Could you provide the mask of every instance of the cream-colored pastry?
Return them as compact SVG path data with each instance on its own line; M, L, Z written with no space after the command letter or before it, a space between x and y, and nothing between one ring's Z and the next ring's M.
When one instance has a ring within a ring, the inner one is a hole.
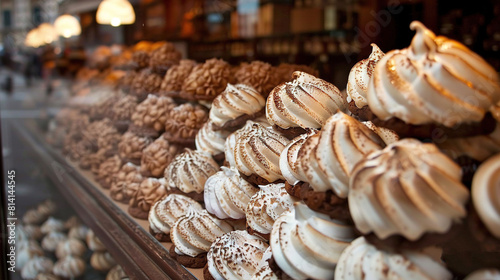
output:
M464 280L500 280L500 270L492 268L488 269L482 269L475 271L467 276Z
M269 246L264 253L261 260L258 265L256 269L256 271L253 276L252 274L251 280L279 280L279 277L273 271L270 267L269 262L268 262L272 257L272 253L271 246Z
M171 230L170 236L173 244L175 247L175 252L180 255L185 255L193 257L209 251L211 245L216 239L224 234L233 230L232 226L226 222L215 217L209 214L206 210L198 211L191 208L186 214L178 218Z
M117 265L111 269L108 273L105 280L126 280L130 279L123 269L120 265Z
M106 251L106 247L105 246L101 241L95 234L93 231L94 230L89 230L86 237L86 242L89 249L93 251Z
M245 217L245 209L250 199L259 189L255 187L242 178L236 168L229 168L222 166L220 171L209 177L205 184L204 197L205 206L208 212L213 214L221 219L225 219L229 218L234 219L241 219Z
M65 230L64 223L62 220L57 219L53 217L49 217L42 225L41 228L40 228L43 234L46 234L53 231L63 231Z
M35 209L30 209L24 214L23 218L23 222L26 224L31 224L38 225L44 222L47 218L48 217L44 214Z
M43 249L49 252L53 252L55 251L58 244L59 243L64 241L68 238L66 234L61 232L53 231L51 231L43 238L41 244Z
M108 271L116 265L116 262L110 254L109 252L94 252L91 257L90 260L90 264L95 270L104 272Z
M487 161L480 165L473 178L472 185L472 202L481 220L491 233L491 234L500 240L500 153L489 159Z
M293 210L294 204L297 200L289 195L285 188L285 183L280 183L278 184L271 184L263 186L260 186L260 190L254 195L251 198L245 210L246 217L248 226L260 234L269 234L273 227L275 220L279 218L282 214Z
M235 151L236 144L236 140L238 135L237 130L235 133L231 133L226 139L224 149L225 160L230 167L236 167L236 163L234 151ZM244 128L240 129L241 130Z
M368 86L370 79L372 78L375 66L380 59L385 55L376 44L372 43L372 51L369 57L360 61L354 65L350 72L348 77L348 81L346 89L347 97L347 103L354 101L356 106L359 108L361 108L368 105L366 98L367 94Z
M307 132L296 137L287 145L280 155L279 164L283 176L290 185L295 185L300 182L307 182L307 176L303 167L305 166L307 161L310 157L310 152L311 148L318 144L319 136L319 130L312 129ZM305 143L312 141L315 144L308 143L306 146ZM304 150L309 147L308 151Z
M38 212L46 217L48 217L56 212L57 208L56 204L50 199L48 199L39 204L37 208Z
M368 278L376 280L397 279L436 280L441 280L452 279L452 275L440 261L421 251L397 250L390 248L386 250L380 250L366 241L364 237L359 237L351 243L351 245L344 250L337 265L335 276L336 280L359 280Z
M309 278L320 279L333 279L336 265L342 252L349 244L356 237L354 227L337 220L332 219L327 216L313 211L305 205L301 203L296 203L294 211L288 212L284 214L279 218L275 222L271 233L270 244L276 264L288 275L294 279L305 279Z
M16 267L18 270L23 268L29 260L30 260L38 256L44 256L44 252L43 250L37 242L33 240L25 240L17 242L16 247Z
M63 242L61 242L57 245L55 253L58 259L59 258L60 259L70 255L78 257L83 257L87 250L87 249L84 243L78 239L71 238Z
M205 181L212 175L216 173L219 168L218 164L213 160L211 156L200 151L194 151L186 148L183 153L177 155L170 164L165 171L165 176L168 186L172 188L176 188L185 193L190 193L194 192L199 194L203 193Z
M453 224L466 216L465 205L469 198L469 191L461 182L461 168L444 154L433 144L426 144L414 139L403 139L388 146L380 151L374 152L365 159L358 163L352 173L348 199L350 211L357 228L364 234L374 232L381 240L395 234L401 235L410 240L416 240L426 233L445 233Z
M148 218L150 230L154 233L159 233L170 234L171 227L175 224L176 220L181 216L185 215L189 209L193 209L197 211L201 211L203 209L201 205L196 201L186 196L178 194L171 194L156 202L150 210Z
M250 234L246 231L239 230L227 233L218 238L212 245L207 255L207 264L209 272L215 280L239 280L250 279L256 271L265 251L269 245L262 239L256 236Z
M198 132L196 136L195 141L196 149L204 152L209 154L213 156L220 154L224 152L224 146L226 139L230 133L224 130L214 130L213 125L211 121L207 121L201 128Z
M42 272L44 273L40 273L33 279L36 280L61 280L61 278L51 273L47 272Z
M24 266L21 271L21 277L24 279L34 279L39 273L50 272L52 271L53 267L53 262L49 258L41 256L37 256L27 262Z
M255 174L265 179L271 183L279 179L283 179L279 166L279 158L282 151L290 141L282 135L271 128L267 128L260 124L252 121L247 121L244 127L238 130L234 133L235 141L233 151L236 168L243 174L247 176ZM228 143L226 149L230 149L232 145ZM228 152L225 154L227 159ZM229 141L233 140L228 138Z
M492 105L500 101L500 80L495 70L479 56L460 43L442 36L437 36L418 21L413 21L410 26L416 33L409 47L401 50L394 50L387 53L377 64L368 88L367 98L370 109L379 119L386 120L396 117L410 124L417 125L435 123L450 127L463 123L480 122Z
M76 257L69 255L59 260L54 264L53 273L58 276L66 278L70 278L77 277L83 275L86 266L84 261L80 257Z
M266 104L266 100L253 87L243 84L231 85L233 84L227 84L226 89L214 99L209 115L209 119L217 126L222 127L229 121L233 120L241 116L246 115L252 116L262 110Z
M78 217L76 216L71 216L71 217L67 219L64 223L64 228L67 230L71 229L72 227L82 225L82 223Z
M18 228L21 232L22 230L22 236L19 236L19 238L37 240L41 240L44 235L41 231L40 227L36 225L29 224L23 225L25 226L19 225Z
M83 225L78 225L70 228L68 235L69 238L73 238L78 239L84 241L89 230L87 226Z
M331 115L335 114L338 110L343 111L347 108L345 94L341 93L336 86L304 72L295 71L293 75L294 80L277 86L272 90L267 99L266 106L266 117L270 124L286 129L294 127L309 128L320 128Z

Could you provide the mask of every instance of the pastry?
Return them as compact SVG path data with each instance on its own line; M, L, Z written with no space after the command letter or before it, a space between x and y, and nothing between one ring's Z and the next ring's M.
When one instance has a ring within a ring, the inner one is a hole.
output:
M288 194L283 183L271 184L263 186L260 186L260 190L254 195L251 198L245 210L245 212L247 223L247 229L249 233L258 235L268 240L274 223L282 214L293 210L293 205L297 200Z
M139 165L142 157L142 152L147 146L153 142L153 139L150 137L145 137L132 133L134 132L127 131L122 137L121 141L118 145L119 153L120 157L126 162L130 162Z
M269 246L264 240L245 231L239 230L227 233L216 239L211 246L207 256L207 265L204 270L204 275L206 280L213 279L226 279L230 280L237 279L237 280L250 279L256 271L265 251Z
M170 255L186 267L197 268L205 266L206 262L206 254L215 240L224 234L233 230L232 226L226 222L210 215L206 210L200 211L190 208L186 214L178 218L171 230L170 237L173 244L170 250Z
M159 179L155 178L148 178L143 180L134 196L133 195L129 202L128 213L132 216L136 218L146 220L148 216L149 211L152 205L157 201L170 193L170 188L167 186L164 178Z
M110 194L111 198L116 201L127 204L131 198L137 191L141 183L144 179L140 172L140 167L129 162L129 163L124 164L116 176L114 180L111 185Z
M65 230L68 230L72 228L73 227L77 226L82 225L82 223L78 217L74 215L73 215L64 222L64 226Z
M175 190L176 189L197 201L202 202L203 200L203 196L204 186L207 179L218 171L219 167L218 165L209 155L199 151L194 151L186 148L183 153L177 155L166 169L164 175L168 187Z
M204 200L207 211L221 219L241 219L245 218L245 210L251 198L259 189L255 187L242 178L234 167L230 168L223 166L222 165L221 170L209 177L205 183L204 192Z
M197 104L186 103L175 107L169 111L165 125L165 134L162 134L164 138L171 142L189 147L194 147L195 137L199 130L208 119L208 111L204 106Z
M45 273L40 273L33 279L36 280L61 280L61 278L53 274L48 272L43 272Z
M256 271L252 276L250 280L279 280L280 278L271 268L269 262L272 258L272 251L270 246L269 246L264 253L255 271Z
M95 234L92 230L89 230L86 237L86 242L89 249L93 251L106 251L106 247L104 245L100 240Z
M294 72L292 82L283 83L273 89L269 95L266 102L266 117L269 123L278 128L292 138L304 133L306 128L321 128L325 123L327 119L339 110L344 111L347 107L345 94L340 92L335 86L323 80L303 72Z
M485 279L492 280L500 280L500 270L496 269L482 269L480 270L474 271L474 272L467 276L464 280L487 280Z
M142 136L147 136L155 138L164 131L166 122L170 111L175 107L174 101L168 97L159 97L150 93L145 100L138 104L134 112L131 117L132 124L129 131Z
M137 73L134 78L133 82L131 86L131 94L137 98L138 102L142 102L150 94L159 94L160 88L162 81L162 76L151 71L151 69L146 68Z
M179 61L179 65L174 65L168 69L163 79L160 89L160 93L167 96L174 97L179 97L180 92L185 79L186 79L196 65L196 61L185 59Z
M89 230L87 226L83 225L78 225L71 227L69 230L68 237L71 239L78 239L84 241L86 238L87 234Z
M52 271L53 267L53 262L49 258L41 256L37 256L27 262L24 266L21 271L21 277L24 279L34 279L39 273L50 272Z
M200 212L204 208L198 202L184 195L176 194L169 194L155 203L150 209L148 217L150 233L158 240L162 242L170 242L170 231L177 219L187 213L190 208Z
M227 84L226 88L214 100L209 114L209 118L215 126L216 128L233 131L243 126L247 120L255 118L264 114L264 108L266 101L257 90L250 86L243 84Z
M55 251L58 244L59 243L67 240L68 239L67 235L61 232L53 231L52 231L45 235L45 236L42 240L41 244L43 249L46 251L50 252L54 252Z
M108 273L105 280L126 280L130 279L123 269L120 265L117 265L113 267Z
M55 253L58 259L60 259L70 255L77 257L84 257L85 253L86 253L87 249L84 243L78 239L70 238L70 239L63 241L65 242L61 242L57 245Z
M177 154L181 152L180 147L174 144L169 143L169 141L162 137L160 137L151 144L144 149L141 160L141 174L145 177L153 177L157 178L162 177L166 168Z
M138 102L136 97L130 95L126 95L121 97L111 108L111 119L114 125L119 132L125 132L128 128L130 124L132 115L135 111Z
M228 83L232 82L233 79L231 75L230 66L228 63L220 59L212 58L194 67L189 75L184 81L180 95L183 99L190 100L212 100L223 91Z
M44 252L43 250L37 242L33 240L22 240L24 241L20 241L15 245L17 245L16 252L16 269L20 270L21 269L32 259L38 256L44 256Z
M91 257L90 260L90 264L95 270L103 272L107 272L108 271L116 265L116 263L112 256L111 256L109 252L94 252Z
M202 151L209 154L219 163L223 162L224 156L224 147L226 139L230 132L223 130L215 130L212 122L209 119L201 128L198 132L195 138L195 146L197 150Z
M38 240L42 239L43 235L44 235L41 231L40 227L36 225L30 224L26 224L23 226L19 225L18 228L22 233L22 238L20 235L19 238L25 240L23 239L30 240L28 239L35 240L39 241Z
M280 78L275 71L276 69L269 64L261 61L253 61L248 64L244 64L236 71L235 75L237 79L238 83L243 84L250 86L254 88L265 98L268 96L272 89L276 86L281 82Z
M24 214L22 219L23 221L23 223L27 224L38 225L44 222L47 218L47 217L45 214L41 213L36 209L30 209Z
M178 64L182 56L180 52L176 50L174 44L167 42L161 42L161 46L152 51L150 55L149 66L157 73L164 76L168 69L174 65Z
M101 163L99 167L98 172L96 179L102 188L106 189L110 189L113 181L115 177L120 170L124 163L118 154L108 158Z
M84 261L80 258L69 255L59 260L54 264L53 273L58 276L65 278L75 278L83 275L86 266Z
M135 77L138 75L138 72L131 70L129 71L127 71L125 75L120 79L120 89L125 93L129 93L132 91L132 87L134 82Z

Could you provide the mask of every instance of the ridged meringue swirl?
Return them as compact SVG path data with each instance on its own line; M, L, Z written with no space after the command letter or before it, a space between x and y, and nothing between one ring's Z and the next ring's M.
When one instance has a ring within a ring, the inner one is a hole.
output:
M71 278L81 276L84 272L86 267L85 262L80 258L69 255L59 260L55 263L53 269L53 273L58 276L66 278Z
M464 280L500 280L500 270L491 268L493 269L483 269L477 270L467 276Z
M182 255L187 255L193 257L209 251L211 245L220 236L233 230L233 228L230 224L211 215L206 210L198 211L190 209L186 214L178 218L171 230L170 235L172 242L175 247L175 253Z
M269 246L264 253L262 258L256 270L256 271L250 280L279 280L279 279L275 272L271 269L268 261L272 258L272 251L270 246Z
M350 244L343 252L337 265L335 276L335 280L353 280L372 279L376 280L395 279L436 280L441 280L452 279L452 275L441 262L422 252L405 250L397 251L380 250L366 241L364 237L359 237Z
M372 51L369 57L360 61L354 65L350 71L348 78L348 82L346 88L347 98L347 102L354 101L356 106L359 108L361 108L369 104L366 99L369 82L373 75L374 70L375 66L380 59L385 55L376 44L372 43Z
M211 121L207 121L201 128L196 135L195 140L196 149L204 152L208 153L213 156L224 152L224 147L226 139L230 133L230 132L223 130L219 130L217 131L213 129L213 125Z
M268 247L267 243L262 239L256 236L250 234L246 231L238 230L226 234L218 238L212 245L207 255L207 264L209 272L215 280L239 280L250 279L255 272L264 253Z
M260 111L264 108L266 101L264 97L252 87L244 84L227 84L226 89L213 100L209 115L209 119L217 126L221 127L228 121L233 120L243 115L252 115Z
M307 159L309 159L309 153L306 157L298 155L305 152L301 150L308 141L314 141L317 145L317 141L319 138L319 130L312 129L305 133L298 136L291 141L285 148L280 155L279 164L282 174L286 181L291 185L295 185L301 181L303 182L307 182L307 177L304 169L301 167L306 164ZM308 146L313 146L311 145L305 145Z
M305 205L297 202L294 211L286 213L276 220L271 233L270 244L273 253L273 257L278 266L288 275L294 279L333 279L336 265L342 252L351 242L356 237L353 227L336 220L331 219L327 216L313 211Z
M87 249L85 245L82 241L78 239L71 238L67 240L58 244L55 251L57 258L63 258L69 255L81 257L86 253Z
M253 196L251 198L245 210L247 222L247 225L259 233L264 234L269 234L273 227L275 220L279 218L282 214L293 210L293 205L296 199L290 196L286 190L284 182L277 184L271 184L259 187L262 188Z
M500 239L500 154L495 155L497 156L492 157L482 164L480 166L474 175L472 185L472 202L481 220L495 238Z
M407 138L394 143L379 151L372 153L365 159L358 163L352 173L348 198L350 211L357 228L364 234L374 232L378 238L384 239L393 234L401 235L410 240L416 240L426 233L445 233L451 226L453 222L457 222L467 215L465 205L469 198L469 191L461 182L461 168L444 154L440 152L434 144L425 144L413 139Z
M170 194L162 199L156 202L150 210L148 218L149 224L151 230L156 233L160 233L169 234L173 226L178 218L184 215L191 209L196 211L200 211L204 208L198 202L191 198L184 195L176 194Z
M267 128L260 124L248 120L243 128L235 132L234 158L236 168L243 174L247 176L256 174L270 182L283 178L279 166L279 158L282 151L290 141L282 135L271 128ZM226 148L232 146L228 144Z
M42 256L36 256L25 264L21 271L21 275L23 279L34 279L39 273L50 272L52 271L53 267L53 262L49 258Z
M362 123L340 111L327 120L320 133L318 143L312 149L308 157L305 172L307 180L314 191L323 192L331 189L338 197L345 198L348 196L349 188L349 180L352 170L357 163L372 152L377 151L385 147L384 141L374 132Z
M418 21L413 21L410 26L416 33L409 47L401 50L394 50L386 54L377 64L368 88L367 100L371 111L381 119L386 120L392 117L396 117L410 124L418 125L431 123L435 123L450 127L462 123L477 122L483 119L491 106L500 100L500 81L495 70L479 56L460 43L442 36L437 36Z
M250 199L259 189L255 187L242 178L236 168L229 168L222 166L220 171L209 177L205 184L204 197L205 206L208 212L213 214L221 219L225 219L229 218L234 219L241 219L245 217L245 209Z
M320 128L330 116L334 114L338 110L344 111L346 107L346 98L335 86L325 81L304 72L297 71L293 73L293 81L281 84L274 88L269 95L266 102L266 117L270 124L286 129L291 127L312 128Z
M109 271L112 267L116 265L116 262L109 252L105 251L106 252L94 252L91 257L90 260L90 265L96 270L105 272Z
M176 188L185 193L192 193L190 192L202 193L204 189L204 185L207 179L218 171L219 167L217 163L212 158L212 157L205 153L200 151L194 151L186 148L184 152L176 156L165 171L165 176L168 186L172 188Z

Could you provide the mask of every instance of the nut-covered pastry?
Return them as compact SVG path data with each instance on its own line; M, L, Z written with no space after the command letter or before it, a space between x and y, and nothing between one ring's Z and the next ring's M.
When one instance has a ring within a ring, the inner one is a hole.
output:
M116 177L112 183L110 193L111 198L117 201L124 203L128 203L130 199L137 191L140 185L143 180L143 177L140 172L140 167L129 162L122 166Z
M181 97L190 100L212 100L225 89L226 85L232 81L230 66L228 63L220 59L212 58L199 65L195 66L189 75L185 80L182 87Z
M177 145L171 143L162 137L160 137L151 144L144 149L141 161L141 174L146 177L155 177L157 178L162 177L166 168L171 162L173 159L181 150Z
M106 159L115 154L114 152L111 152L105 149L99 149L96 153L89 155L86 159L85 163L88 164L93 175L96 176L99 174L101 165ZM120 137L117 138L120 139Z
M58 259L60 259L70 255L78 257L83 257L87 250L87 249L84 243L78 239L71 238L67 240L58 244L56 248L55 253Z
M238 82L239 83L248 85L256 89L263 97L267 97L271 90L281 82L281 80L276 71L276 69L269 64L261 61L252 61L251 63L242 65L235 74Z
M484 279L493 280L500 280L500 270L496 269L482 269L475 271L467 276L464 280L486 280Z
M121 97L111 108L111 118L114 123L115 127L120 131L126 131L131 120L132 115L135 111L136 107L138 104L137 98L131 95L127 95Z
M329 117L336 113L338 110L344 111L346 107L346 97L335 86L323 80L303 72L294 72L293 75L294 80L280 85L273 89L268 98L266 104L266 117L270 124L285 129L300 127L304 129L309 128L321 128Z
M354 227L332 219L325 215L313 211L303 204L297 203L294 210L283 215L275 221L271 234L270 243L272 250L274 260L284 273L294 279L305 279L309 278L320 279L333 279L335 271L335 267L339 260L341 253L349 244L356 237Z
M442 234L448 231L452 225L466 216L465 204L469 198L469 191L461 182L461 172L460 167L444 154L440 152L434 144L425 144L413 139L404 139L387 146L382 150L371 153L368 157L358 163L352 172L348 201L351 214L358 230L365 234L372 232L380 239L384 239L392 235L398 235L412 241L419 239L424 233L438 233Z
M107 272L108 271L116 265L116 262L110 254L109 252L94 252L91 257L90 260L90 264L95 270L103 272Z
M76 257L69 255L59 260L54 264L53 273L58 276L66 278L74 278L83 275L86 266L84 261L80 257Z
M183 153L177 155L167 168L164 175L168 186L173 189L177 189L198 201L203 201L203 196L204 186L207 179L218 171L219 167L218 165L209 155L199 151L194 151L186 148Z
M182 56L180 52L176 50L175 46L169 42L162 42L161 41L162 45L151 52L150 56L149 65L154 71L160 74L164 74L172 66L178 64Z
M42 233L46 234L50 232L57 231L63 231L65 230L64 223L62 220L57 219L53 217L49 217L42 225L41 228L40 227Z
M224 156L224 147L226 139L230 133L230 132L223 130L215 130L212 122L209 119L201 128L198 132L195 138L195 145L197 150L202 151L209 154L213 156L216 161L221 160Z
M149 94L158 94L159 92L162 81L162 76L158 74L154 73L149 69L144 69L139 72L134 78L133 83L131 87L131 94L137 98L139 102L143 101Z
M182 86L185 80L189 75L194 67L196 66L196 62L192 60L184 59L180 60L179 64L173 66L169 68L164 77L160 89L160 93L165 95L174 97L178 97L182 88Z
M44 250L49 252L53 252L55 251L58 244L59 243L64 241L68 239L67 235L61 232L53 231L52 231L45 235L45 236L42 240L41 245Z
M123 269L120 265L117 265L111 269L108 273L105 280L126 280L130 279Z
M190 208L186 214L178 218L171 230L170 236L173 244L176 247L171 249L171 255L175 258L182 264L186 266L196 268L202 267L207 263L196 256L205 255L209 250L213 242L219 237L233 230L232 226L226 222L210 215L206 210L198 211ZM179 258L187 256L195 259L191 262L186 262L185 258Z
M141 160L143 151L147 146L153 142L153 139L149 137L143 137L129 131L127 131L122 137L121 141L118 145L119 155L124 161L131 162L135 164L139 165Z
M102 97L98 97L100 98L90 107L89 114L90 119L95 121L110 117L110 113L109 108L113 106L112 105L118 101L119 97L120 96L110 90L109 92L102 92L104 93Z
M139 70L145 68L149 66L150 58L150 54L148 49L144 49L146 50L140 50L134 51L132 55L132 59L134 63L134 66L135 70Z
M140 135L155 137L164 130L166 121L169 117L169 113L175 106L174 101L168 97L159 97L150 93L146 99L137 106L131 118L133 124L131 131Z
M229 168L222 166L220 171L209 177L205 183L204 198L205 206L208 212L213 214L221 219L240 219L245 218L245 210L251 198L259 189L255 187L240 176L238 170L233 167Z
M214 99L210 110L209 117L213 124L219 128L228 129L234 129L242 126L247 120L256 118L258 116L263 114L263 110L266 102L264 98L253 87L243 84L235 84L237 85L227 84L227 86L223 92Z
M130 199L129 203L128 212L134 217L140 219L147 219L149 211L152 205L157 201L168 194L171 190L167 186L164 178L159 179L155 178L148 178L143 180L134 196Z
M118 155L114 155L114 156L107 159L100 164L96 178L97 182L105 189L111 188L112 183L114 179L117 175L121 168L124 163Z
M53 262L49 258L42 256L37 256L27 262L24 266L21 271L21 277L24 279L34 279L39 273L50 272L52 271L53 267Z
M198 202L184 195L176 194L169 194L154 204L150 209L148 217L150 233L157 239L164 242L170 242L170 231L177 219L181 216L185 215L191 208L197 211L201 211L204 208Z
M163 137L172 142L182 144L188 146L193 146L194 144L196 135L203 125L208 119L208 111L204 106L197 104L186 103L175 107L168 113L166 122L165 123L165 133Z
M134 80L135 78L138 74L138 72L134 71L127 71L125 75L120 79L120 88L123 92L128 93L130 92L134 83Z
M378 249L366 241L365 237L359 237L350 244L343 252L338 262L335 274L335 279L342 280L359 280L364 279L369 274L371 279L420 279L424 280L452 279L452 275L438 259L435 259L423 252L417 251L399 250L395 248L387 248L383 250Z
M245 209L248 231L259 235L267 239L268 239L274 224L275 220L279 218L282 214L293 210L294 204L297 200L288 194L283 183L271 184L263 186L260 186L260 190L256 194L252 196Z
M208 261L205 270L214 279L226 279L230 280L237 279L237 280L250 279L256 271L265 251L269 246L264 240L245 231L238 230L226 234L216 239L210 248L207 257ZM204 279L210 279L206 277Z
M106 251L106 247L104 245L100 240L95 234L92 230L89 230L86 237L86 242L89 249L93 251Z

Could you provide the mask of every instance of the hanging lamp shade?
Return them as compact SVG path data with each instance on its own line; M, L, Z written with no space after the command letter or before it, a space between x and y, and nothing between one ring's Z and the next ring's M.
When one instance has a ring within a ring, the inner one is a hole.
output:
M28 32L26 37L25 40L25 45L29 47L37 48L44 44L43 39L42 39L39 31L38 28L34 28Z
M57 40L59 36L59 35L54 27L54 26L49 23L43 23L37 28L44 45L45 44L49 44Z
M115 26L130 24L135 23L135 13L133 8L130 2L126 0L103 0L98 7L96 17L97 23L101 24L105 24Z
M79 22L77 18L68 14L65 14L60 16L55 20L54 24L55 30L56 28L57 33L65 38L69 38L73 36L77 36L81 34L81 27Z

